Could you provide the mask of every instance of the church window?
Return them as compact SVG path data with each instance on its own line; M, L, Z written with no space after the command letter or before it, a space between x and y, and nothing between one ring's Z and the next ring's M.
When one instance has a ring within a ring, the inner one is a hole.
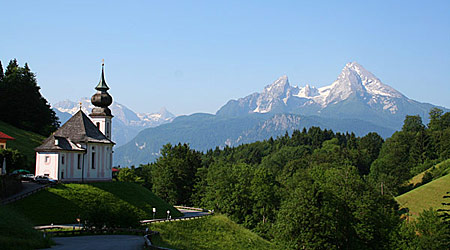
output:
M109 124L107 121L106 126L106 136L109 136Z
M81 169L81 154L78 154L77 159L77 169Z
M50 157L49 156L45 156L45 163L48 163L50 161Z
M97 122L96 125L99 130L100 128L100 122Z
M92 161L91 159L92 165L91 163L92 169L95 169L95 147L92 147Z
M109 166L108 164L109 169L111 169L113 157L112 152L109 154L110 159Z
M64 179L64 172L61 172L61 179Z
M61 164L63 164L64 166L65 162L65 157L66 156L62 155L61 160Z

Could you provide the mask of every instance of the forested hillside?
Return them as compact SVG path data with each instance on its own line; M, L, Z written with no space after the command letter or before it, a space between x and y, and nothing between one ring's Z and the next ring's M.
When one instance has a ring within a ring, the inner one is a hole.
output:
M235 147L211 149L204 153L193 150L187 144L165 145L161 151L161 157L154 163L121 171L119 179L140 182L170 203L201 206L226 214L232 219L266 238L293 249L335 249L339 248L354 249L417 249L422 244L429 244L429 249L441 249L449 243L445 235L450 233L448 224L443 223L435 210L427 211L413 223L406 223L394 197L414 187L408 185L408 180L415 175L450 157L450 114L437 109L430 111L430 122L426 127L418 116L406 116L403 128L385 141L377 133L370 133L362 137L357 137L353 134L343 134L314 127L276 138Z
M0 149L0 162L6 157L7 171L10 172L16 169L27 169L34 172L35 154L34 148L40 145L43 139L58 128L59 124L58 119L45 98L41 94L35 75L30 69L27 63L21 68L16 59L12 59L4 72L1 62L0 63L0 131L14 137L16 140L8 142L8 149Z
M57 129L59 125L58 119L45 98L40 93L40 88L37 84L36 76L30 69L26 62L24 67L20 67L16 59L12 59L4 72L0 61L0 119L14 126L25 130L30 131L46 136Z

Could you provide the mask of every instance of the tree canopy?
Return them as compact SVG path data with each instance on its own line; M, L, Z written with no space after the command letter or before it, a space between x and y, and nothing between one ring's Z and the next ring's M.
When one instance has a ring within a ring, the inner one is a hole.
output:
M4 74L0 62L0 116L3 121L19 128L34 132L46 136L57 129L59 125L58 119L55 113L50 107L46 99L40 93L40 88L37 84L35 74L30 69L26 62L23 68L19 66L17 60L13 59L9 63Z

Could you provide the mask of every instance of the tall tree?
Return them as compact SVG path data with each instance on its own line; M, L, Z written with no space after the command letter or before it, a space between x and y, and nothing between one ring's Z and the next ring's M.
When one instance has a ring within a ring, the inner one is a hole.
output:
M0 85L4 77L4 73L3 68L1 61L0 62Z
M152 189L158 196L173 204L192 205L192 201L191 196L193 196L194 185L196 181L196 172L201 166L201 153L191 149L187 144L180 144L173 146L170 144L165 145L161 151L161 156L154 164L151 175L153 184Z
M407 115L404 121L404 124L402 128L402 131L407 132L412 132L416 133L424 129L424 125L423 125L421 117L418 115L413 116L409 115Z
M27 64L23 67L19 66L16 59L12 59L8 65L2 81L0 81L0 116L2 120L15 126L20 128L38 133L42 135L48 135L57 129L59 125L58 119L45 98L40 94L40 88L37 84L36 77Z

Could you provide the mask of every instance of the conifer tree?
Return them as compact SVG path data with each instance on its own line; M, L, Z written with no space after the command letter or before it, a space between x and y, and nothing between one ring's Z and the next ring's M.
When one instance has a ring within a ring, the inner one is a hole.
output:
M24 67L19 66L16 59L12 59L8 65L2 81L0 81L0 116L3 121L20 128L38 133L42 135L47 135L56 130L59 125L58 119L45 98L40 94L40 88L37 84L35 76L26 63Z
M0 83L1 83L4 77L4 73L1 61L0 62Z

